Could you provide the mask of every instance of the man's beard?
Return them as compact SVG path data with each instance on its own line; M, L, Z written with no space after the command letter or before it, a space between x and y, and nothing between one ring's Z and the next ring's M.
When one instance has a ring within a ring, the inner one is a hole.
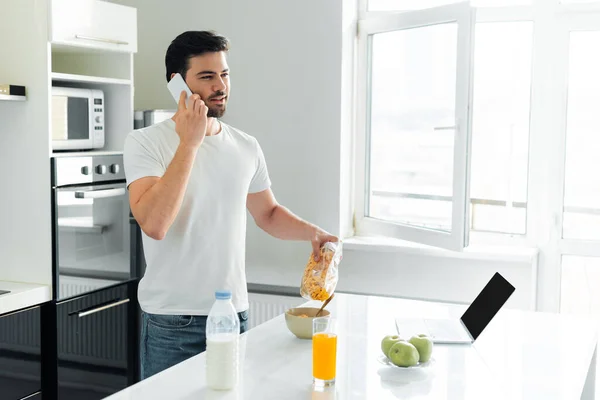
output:
M223 103L222 107L219 107L213 108L209 106L211 100L214 98L222 97L226 95L225 92L221 91L217 91L217 92L210 96L207 103L208 109L207 116L210 117L215 118L219 118L223 116L226 110L226 103L227 99L226 97Z
M208 117L217 118L219 118L223 116L226 110L226 106L225 103L222 107L214 108L209 107L207 114Z

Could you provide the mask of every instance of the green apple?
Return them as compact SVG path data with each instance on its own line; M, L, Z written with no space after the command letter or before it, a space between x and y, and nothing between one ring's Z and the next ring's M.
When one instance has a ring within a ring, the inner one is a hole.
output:
M393 364L400 367L410 367L418 364L419 360L419 353L415 346L410 343L406 341L399 341L393 345L389 351L388 357Z
M381 345L381 350L387 358L389 351L394 344L401 340L400 336L396 335L386 335L382 340Z
M430 360L433 349L433 342L430 337L425 334L420 334L411 337L408 342L412 344L419 352L419 362L424 363Z

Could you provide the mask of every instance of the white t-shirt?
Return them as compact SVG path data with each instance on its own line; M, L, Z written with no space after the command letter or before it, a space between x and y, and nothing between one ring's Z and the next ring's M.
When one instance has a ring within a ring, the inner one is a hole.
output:
M146 312L156 314L207 315L215 300L215 290L231 289L233 304L238 312L249 309L245 268L246 204L247 194L267 190L271 185L263 153L256 139L239 130L221 122L222 129L217 135L205 137L196 157L180 210L163 240L155 240L143 234L144 253L147 265L145 273L139 284L138 295L141 308ZM124 153L124 167L128 186L137 179L149 176L161 177L171 162L180 142L173 119L168 119L152 126L133 131L126 139Z

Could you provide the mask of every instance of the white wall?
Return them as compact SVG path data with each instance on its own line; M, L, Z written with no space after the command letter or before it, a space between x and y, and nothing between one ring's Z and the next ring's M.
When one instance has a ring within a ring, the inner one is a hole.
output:
M138 8L139 50L135 57L135 109L173 108L174 104L165 87L164 54L171 40L182 31L213 29L229 37L232 45L229 58L232 85L231 100L225 120L257 137L263 147L273 183L273 189L279 201L301 216L336 234L351 232L352 200L352 165L348 156L352 149L353 110L352 101L353 64L355 55L352 51L356 32L356 0L315 0L293 1L271 0L201 2L192 0L169 2L162 0L112 0ZM443 257L417 254L413 251L375 252L356 247L345 252L339 290L464 302L470 302L495 271L500 271L518 287L511 305L528 308L535 291L535 263ZM292 286L297 286L311 248L308 244L277 241L256 229L250 220L248 232L247 257L249 280L258 283L276 282ZM179 14L177 18L167 17L175 6Z
M47 284L51 284L51 251L50 188L50 139L48 133L49 115L48 111L49 95L49 63L47 11L45 2L33 0L20 0L16 2L3 2L1 10L11 18L3 18L0 29L0 83L23 85L27 88L27 102L0 101L0 280Z

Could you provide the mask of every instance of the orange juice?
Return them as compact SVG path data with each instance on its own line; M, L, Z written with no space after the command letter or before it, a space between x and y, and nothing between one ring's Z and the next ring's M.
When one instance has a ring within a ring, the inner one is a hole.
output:
M313 377L320 380L329 381L335 379L336 371L336 358L337 336L336 334L328 333L317 333L313 335Z

